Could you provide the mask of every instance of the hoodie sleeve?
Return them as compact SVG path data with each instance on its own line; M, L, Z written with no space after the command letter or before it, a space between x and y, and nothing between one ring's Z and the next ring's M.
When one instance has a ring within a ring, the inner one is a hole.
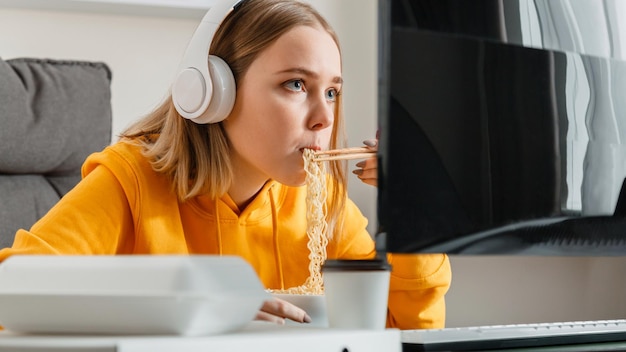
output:
M392 267L389 296L387 326L402 329L420 329L441 328L445 327L445 296L451 283L451 269L448 256L444 254L388 254L388 259Z

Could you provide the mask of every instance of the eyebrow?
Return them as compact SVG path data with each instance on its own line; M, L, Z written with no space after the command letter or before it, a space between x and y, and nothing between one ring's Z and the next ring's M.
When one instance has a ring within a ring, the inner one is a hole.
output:
M306 76L310 76L315 78L319 78L318 74L312 71L305 68L299 67L292 67L294 68L289 68L278 72L279 74L284 73L297 73L302 74ZM332 80L333 83L339 84L343 84L343 78L339 76L335 76Z

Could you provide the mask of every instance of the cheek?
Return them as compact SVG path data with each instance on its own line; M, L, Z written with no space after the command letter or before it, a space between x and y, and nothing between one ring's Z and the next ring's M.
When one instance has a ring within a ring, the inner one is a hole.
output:
M247 114L260 115L268 118L276 114L281 112L281 104L280 97L277 96L272 92L265 89L257 88L248 86L247 89L243 89L241 93L238 97L240 97L240 102L241 112Z
M233 144L239 147L243 145L256 145L256 149L272 148L278 148L283 141L290 135L291 131L297 130L297 119L293 118L294 113L292 107L284 104L278 99L270 94L249 94L241 96L241 103L237 105L237 109L233 115L230 124L226 126L227 130L232 137L237 139Z
M244 89L237 92L237 100L230 119L232 121L232 125L235 125L244 132L248 132L250 133L254 132L257 127L256 125L263 121L263 116L267 114L268 99L261 94L255 94L249 89Z
M263 100L257 98L257 106L251 105L249 112L256 115L256 122L258 126L270 134L282 134L291 131L297 131L303 128L303 118L306 114L301 104L282 97L268 94Z

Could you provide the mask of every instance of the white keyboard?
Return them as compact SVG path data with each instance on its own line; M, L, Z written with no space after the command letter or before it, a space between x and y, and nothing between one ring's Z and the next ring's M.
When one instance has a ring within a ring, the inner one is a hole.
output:
M626 341L626 318L616 320L579 321L569 322L547 323L500 325L420 330L402 330L401 335L404 351L444 351L453 350L457 351L499 349L508 348L565 345L605 342Z

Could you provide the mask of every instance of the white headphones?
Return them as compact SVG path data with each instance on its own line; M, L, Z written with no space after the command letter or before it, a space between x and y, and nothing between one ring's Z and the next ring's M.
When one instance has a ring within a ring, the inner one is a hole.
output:
M215 4L210 8L201 21L189 43L180 66L180 70L172 86L172 98L176 109L181 116L199 124L216 123L225 119L231 111L235 101L236 89L234 77L230 68L226 62L217 56L209 55L209 49L217 28L225 18L241 0L215 0Z

